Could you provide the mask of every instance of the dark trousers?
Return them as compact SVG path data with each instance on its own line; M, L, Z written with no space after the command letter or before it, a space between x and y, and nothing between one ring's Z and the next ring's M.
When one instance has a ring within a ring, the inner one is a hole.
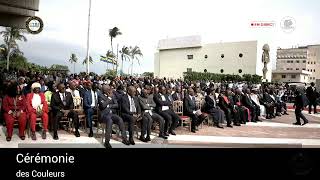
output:
M257 121L258 119L258 108L257 107L253 105L254 106L248 106L246 107L250 110L251 116L251 121Z
M86 109L85 112L87 123L88 127L91 128L92 128L92 124L93 118L92 118L94 114L94 109L92 108L88 108L90 109Z
M193 114L185 113L186 116L190 117L191 121L191 130L195 130L197 125L201 124L200 121L201 121L199 116L195 114Z
M267 117L272 116L274 116L274 112L275 106L270 104L271 105L265 105L266 109L266 113Z
M232 118L232 113L231 115L232 111L231 109L223 109L223 110L225 114L226 120L228 125L231 125L232 121L231 116Z
M129 134L129 138L133 138L134 131L134 127L136 120L136 118L135 118L131 115L130 114L122 113L122 117L124 122L128 122L128 128Z
M164 132L168 132L168 128L170 133L172 131L177 127L177 125L180 120L179 116L171 110L170 109L168 110L159 112L158 114L164 118L165 122L164 128Z
M309 114L311 114L312 109L312 105L314 109L314 114L318 113L317 112L316 105L317 107L317 101L309 101Z
M223 123L225 114L224 113L221 109L215 108L213 108L209 110L208 111L207 113L211 114L211 115L213 118L213 122L216 124Z
M127 138L124 124L123 119L117 115L113 114L107 114L102 117L102 122L105 122L106 124L105 141L108 142L110 141L112 130L112 126L113 124L117 124L119 127L121 133L122 139L126 139Z
M148 137L149 136L151 135L151 130L153 122L155 121L159 123L159 135L163 135L164 131L164 126L165 120L158 114L154 112L152 112L152 117L148 112L144 113L142 119L142 123L141 136L145 136L146 133Z
M56 117L53 120L53 131L56 132L57 132L59 125L60 120L61 120L64 115L64 113L60 111L56 112L55 112L53 116ZM79 128L79 118L77 112L73 111L75 110L70 110L68 114L67 113L67 118L71 118L73 122L75 129L78 130Z
M296 118L296 122L300 124L301 123L300 118L304 120L302 121L306 122L304 123L308 122L308 121L305 116L304 116L302 112L303 108L299 107L296 107L295 112Z
M245 123L249 121L248 117L249 117L247 110L243 107L239 106L237 106L237 108L239 115L239 119L241 123Z

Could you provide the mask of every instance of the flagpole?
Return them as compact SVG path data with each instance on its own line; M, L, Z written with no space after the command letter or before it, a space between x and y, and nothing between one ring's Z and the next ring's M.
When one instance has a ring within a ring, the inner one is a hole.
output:
M87 59L85 60L87 60L86 65L86 71L88 75L90 73L89 64L90 62L89 61L90 53L89 55L90 43L90 27L91 11L91 0L89 0L89 6L88 21L88 25L87 40L87 56L86 54Z
M117 44L117 50L116 63L116 74L118 77L118 61L119 63L118 59L118 55L119 49L118 51L119 47L119 44Z

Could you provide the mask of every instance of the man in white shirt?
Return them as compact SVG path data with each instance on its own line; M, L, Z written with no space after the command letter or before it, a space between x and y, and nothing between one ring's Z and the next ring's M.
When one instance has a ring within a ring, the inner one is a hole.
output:
M76 83L72 81L70 81L69 86L69 87L66 91L66 92L70 92L73 98L74 105L75 107L79 107L81 104L81 99L79 91L76 88Z
M92 88L92 84L91 82L87 82L87 90L84 94L83 101L83 108L84 108L87 120L87 124L90 130L89 137L93 137L93 133L92 126L93 116L97 110L98 98L97 92L93 89Z

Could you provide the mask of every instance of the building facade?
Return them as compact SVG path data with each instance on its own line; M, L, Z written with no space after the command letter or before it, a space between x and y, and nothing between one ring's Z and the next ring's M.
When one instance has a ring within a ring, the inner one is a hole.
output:
M30 17L35 15L35 12L39 10L39 1L41 0L0 0L0 26L10 27L14 27L25 28L26 20Z
M276 70L272 74L272 80L275 82L285 83L296 82L309 83L314 82L318 79L320 79L320 50L320 45L309 45L311 46L306 46L294 48L286 49L278 49L277 52Z
M155 55L154 71L156 76L162 78L164 77L169 78L183 78L183 73L188 71L199 72L203 72L225 74L244 75L242 74L263 75L263 64L261 59L262 51L262 46L258 49L258 42L256 41L235 42L204 44L202 45L200 36L192 36L188 37L162 40L159 42L158 51ZM271 62L267 75L269 82L271 79Z

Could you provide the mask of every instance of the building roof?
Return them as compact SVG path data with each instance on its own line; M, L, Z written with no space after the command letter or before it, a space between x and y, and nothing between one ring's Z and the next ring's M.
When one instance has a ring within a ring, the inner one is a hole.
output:
M200 47L202 46L201 37L199 36L189 36L185 37L179 37L175 38L167 39L160 40L158 46L158 50L178 49L185 48L191 48Z

